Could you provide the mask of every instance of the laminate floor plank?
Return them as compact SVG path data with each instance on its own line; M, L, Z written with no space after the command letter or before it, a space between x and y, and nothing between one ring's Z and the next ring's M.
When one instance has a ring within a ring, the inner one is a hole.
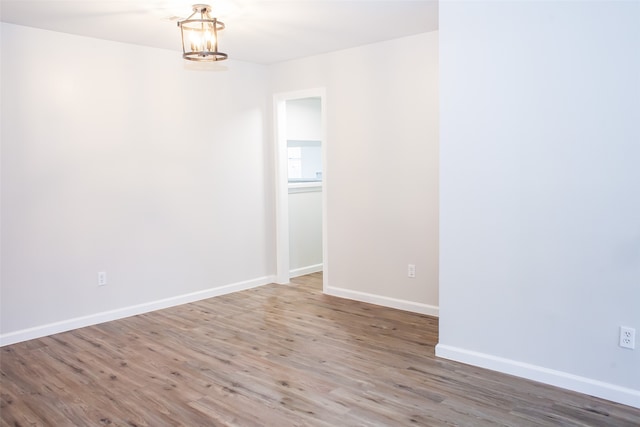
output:
M436 318L323 295L321 272L293 279L289 285L269 285L3 347L0 351L0 426L267 426L506 426L527 427L580 426L640 427L640 410L553 387L435 357L438 329Z

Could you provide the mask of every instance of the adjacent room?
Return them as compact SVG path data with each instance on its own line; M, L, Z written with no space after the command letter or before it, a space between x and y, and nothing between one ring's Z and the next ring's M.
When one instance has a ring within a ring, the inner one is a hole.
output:
M640 166L640 1L223 0L200 5L179 1L64 1L0 0L0 189L0 425L314 425L382 425L637 426L640 422Z

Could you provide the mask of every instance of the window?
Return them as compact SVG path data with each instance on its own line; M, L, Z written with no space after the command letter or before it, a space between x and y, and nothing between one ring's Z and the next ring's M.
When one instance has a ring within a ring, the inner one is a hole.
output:
M315 182L322 181L322 162L321 141L296 140L287 140L288 164L288 178L289 182Z
M302 151L301 147L294 147L288 146L288 176L289 180L302 178Z

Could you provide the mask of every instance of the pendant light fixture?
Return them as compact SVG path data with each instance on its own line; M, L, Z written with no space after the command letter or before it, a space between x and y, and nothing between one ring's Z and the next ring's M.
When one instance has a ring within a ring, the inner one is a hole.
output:
M195 4L193 7L193 12L187 19L177 22L181 30L183 53L183 59L194 61L211 62L219 61L227 59L227 54L218 51L218 31L225 29L224 23L211 16L211 6L204 4Z

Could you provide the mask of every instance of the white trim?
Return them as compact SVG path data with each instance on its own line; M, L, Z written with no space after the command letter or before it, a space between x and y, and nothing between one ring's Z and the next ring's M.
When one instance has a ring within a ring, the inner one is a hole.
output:
M275 282L275 276L265 276L259 278L176 296L131 306L98 313L25 329L0 335L0 347L67 331L88 326L154 311L201 300L261 286Z
M321 263L319 264L304 267L290 270L290 277L292 278L301 276L317 272L323 271L323 264Z
M436 356L524 378L542 383L601 398L640 409L640 391L560 371L550 369L539 366L486 354L438 343L435 350Z
M347 289L332 287L329 286L324 289L325 294L354 300L378 305L426 315L437 317L439 316L439 308L436 306L410 301L361 292Z
M322 163L322 239L323 283L323 292L329 285L329 275L328 271L329 259L328 232L329 234L328 219L329 205L327 196L329 185L330 174L328 172L328 150L329 142L327 136L327 96L325 88L319 89L321 101L321 137L322 143L321 147Z
M286 141L286 102L287 98L285 94L274 95L273 103L274 117L274 149L276 204L276 283L281 284L285 284L289 282L289 233L288 190L288 179Z
M299 182L289 182L288 184L288 188L305 188L318 187L322 188L322 181L303 181Z

